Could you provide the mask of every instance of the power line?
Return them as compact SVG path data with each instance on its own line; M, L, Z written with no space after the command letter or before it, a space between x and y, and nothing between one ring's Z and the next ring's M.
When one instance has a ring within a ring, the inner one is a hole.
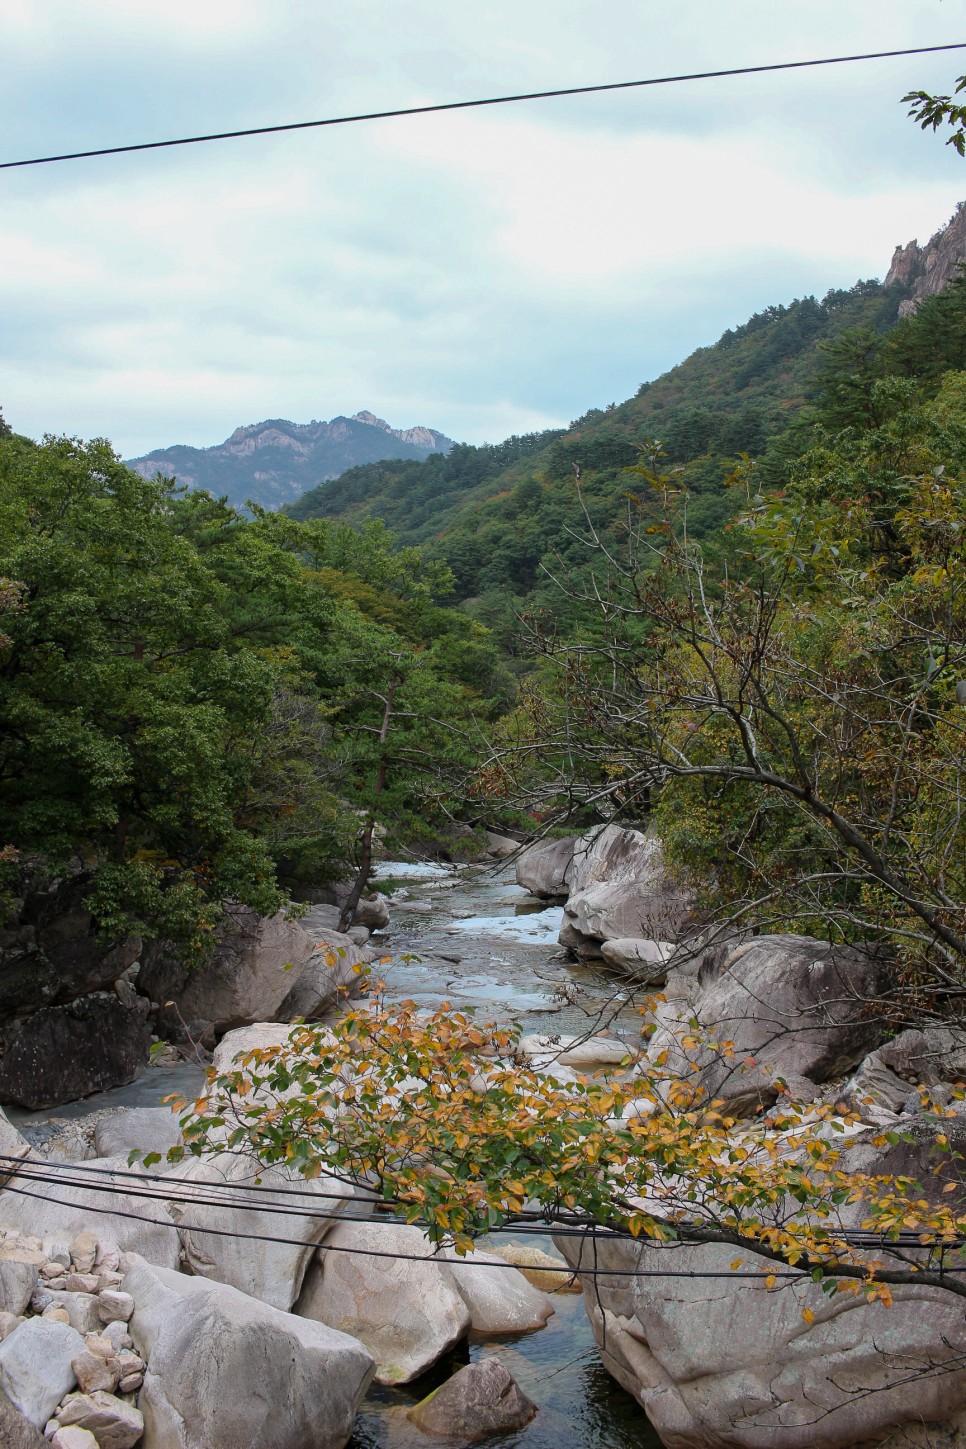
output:
M370 1248L357 1248L310 1239L305 1239L183 1222L167 1222L109 1204L99 1205L95 1202L84 1205L82 1210L121 1218L155 1228L168 1229L177 1233L193 1233L282 1246L294 1246L358 1256L375 1257L393 1261L436 1262L452 1264L454 1260L433 1254L404 1253ZM636 1278L641 1277L709 1279L751 1278L756 1279L775 1278L804 1281L808 1275L801 1269L782 1269L712 1270L645 1268L609 1269L582 1267L575 1268L563 1263L559 1269L548 1269L572 1276ZM395 1220L364 1218L348 1213L300 1211L291 1208L259 1205L259 1211L289 1215L297 1211L299 1216L326 1219L337 1224L340 1220L361 1221L374 1226L400 1226ZM535 1225L514 1226L506 1223L501 1232L543 1232L595 1242L600 1230L592 1225L548 1227L541 1230ZM181 1181L169 1179L170 1187L164 1198L182 1205L251 1208L252 1204L232 1204L221 1201L211 1202L199 1196L179 1197L175 1183L182 1189L189 1185ZM5 1190L17 1195L78 1211L79 1204L15 1185L8 1180ZM21 1171L15 1175L48 1185L86 1188L94 1194L110 1194L113 1190L106 1184L57 1183L56 1179L23 1172L21 1159ZM839 1236L853 1245L889 1252L891 1244L871 1234L851 1233L845 1229ZM455 1260L456 1265L498 1269L519 1267L512 1263L490 1263L469 1255ZM966 1267L941 1267L928 1270L943 1275L966 1274ZM631 1234L602 1230L603 1240L630 1239ZM670 1244L647 1241L644 1246L675 1249L689 1244L680 1242ZM161 1194L125 1189L125 1196L161 1198ZM746 1251L754 1255L754 1246L739 1250L736 1245L735 1251ZM55 1164L67 1168L69 1164Z
M351 1201L343 1194L329 1192L318 1186L277 1185L243 1181L199 1182L169 1175L94 1166L84 1162L72 1163L27 1159L0 1153L0 1175L76 1190L187 1205L258 1211L273 1215L363 1221L388 1226L399 1225L398 1218L376 1218L320 1208L314 1204L291 1205L274 1199L308 1197L317 1200ZM840 1228L834 1236L856 1248L921 1247L921 1230L902 1230L888 1236L871 1230ZM501 1232L531 1233L549 1236L583 1236L590 1226L585 1220L570 1218L549 1223L518 1220L501 1225ZM363 1193L359 1203L382 1208L403 1206L398 1198L380 1198L372 1188L346 1177L346 1185ZM608 1238L634 1239L629 1230L607 1228ZM942 1246L951 1250L966 1246L966 1238L943 1242ZM117 1177L134 1179L130 1184L116 1185ZM259 1195L272 1197L272 1203L257 1202ZM423 1219L408 1225L429 1226ZM684 1239L667 1246L686 1245ZM243 1196L249 1200L238 1202L231 1199Z
M194 1233L283 1246L295 1246L355 1256L373 1257L395 1261L432 1262L446 1266L454 1266L454 1259L434 1255L392 1252L369 1248L355 1248L345 1245L258 1233L250 1233L184 1223L175 1224L173 1219L169 1227L175 1233ZM778 1278L808 1281L806 1270L746 1270L693 1270L572 1268L564 1262L559 1268L550 1268L541 1263L539 1269L574 1276L635 1278L640 1277L681 1278ZM155 1228L168 1226L157 1219L109 1206L92 1205L84 1210L127 1219ZM77 1208L76 1204L23 1188L8 1186L6 1190L21 1196L59 1206ZM506 1262L495 1263L474 1258L470 1254L455 1260L455 1265L495 1269L520 1268L517 1264ZM594 1232L588 1229L581 1235L594 1240ZM944 1269L948 1273L966 1270Z
M0 169L14 169L66 161L177 147L217 141L420 115L556 98L759 74L966 49L966 41L933 46L812 59L648 78L638 80L517 93L471 100L401 108L205 134L36 157L0 163Z

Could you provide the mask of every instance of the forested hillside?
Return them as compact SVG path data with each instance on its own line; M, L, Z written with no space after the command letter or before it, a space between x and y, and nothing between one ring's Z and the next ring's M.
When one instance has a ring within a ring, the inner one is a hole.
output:
M461 446L421 464L386 462L350 470L340 478L306 494L288 510L295 518L337 517L356 523L367 517L382 517L404 542L422 544L449 563L457 579L458 596L493 623L502 616L501 596L543 595L547 578L540 565L579 567L582 552L571 531L582 531L582 510L574 485L578 472L583 502L596 524L608 531L620 513L628 479L622 470L637 462L639 445L648 437L659 439L668 465L680 466L691 494L691 529L696 536L706 536L726 521L731 505L723 481L731 461L741 452L760 458L804 411L827 359L822 347L856 329L878 336L896 322L903 289L884 290L878 282L859 282L854 288L767 309L655 381L643 385L632 400L584 414L566 431L512 438L497 446Z
M145 480L123 466L103 441L48 440L40 445L6 431L0 442L0 891L16 891L19 867L28 860L87 880L87 899L103 932L165 935L189 955L203 953L227 898L271 914L296 890L344 875L375 809L388 842L428 844L459 810L481 720L492 719L512 700L512 684L484 630L434 600L453 591L448 572L410 549L399 550L377 523L359 533L324 520L303 524L265 512L248 519L206 493L184 493L163 479Z

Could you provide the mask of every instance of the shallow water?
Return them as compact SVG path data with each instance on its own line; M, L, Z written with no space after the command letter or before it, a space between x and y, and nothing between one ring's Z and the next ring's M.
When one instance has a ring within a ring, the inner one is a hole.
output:
M526 1032L584 1033L593 1025L635 1040L641 1020L616 978L564 959L556 943L562 911L535 901L516 885L512 866L436 870L413 877L403 863L383 863L377 876L400 886L408 895L402 903L390 896L391 930L373 937L372 945L385 949L391 963L380 968L389 999L411 999L430 1009L446 1000L459 1009L474 1008L483 1019L520 1020ZM453 1441L432 1440L410 1425L405 1412L466 1363L497 1355L540 1411L524 1430L482 1440L485 1449L660 1449L661 1442L637 1402L603 1369L580 1294L554 1295L555 1313L542 1331L498 1338L474 1336L415 1383L399 1389L374 1385L364 1402L348 1449L454 1449ZM428 912L404 909L408 901L430 905Z

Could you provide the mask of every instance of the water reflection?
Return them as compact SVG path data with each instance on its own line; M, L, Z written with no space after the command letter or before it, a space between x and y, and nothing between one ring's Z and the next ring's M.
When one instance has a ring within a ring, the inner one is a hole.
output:
M636 1401L606 1373L599 1361L580 1295L559 1295L554 1298L556 1312L544 1329L529 1334L470 1340L416 1382L401 1389L374 1385L361 1409L348 1449L454 1449L453 1441L428 1438L409 1423L404 1411L427 1395L463 1364L496 1355L538 1407L540 1412L523 1430L482 1440L483 1449L605 1449L661 1449L661 1442Z

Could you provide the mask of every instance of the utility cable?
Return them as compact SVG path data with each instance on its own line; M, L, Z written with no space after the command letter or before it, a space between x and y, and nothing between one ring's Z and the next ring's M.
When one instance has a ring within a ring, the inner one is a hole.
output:
M965 49L966 42L939 45L724 69L634 80L502 95L478 99L409 107L189 136L156 141L121 145L0 162L0 169L22 168L60 162L185 146L211 142L319 128L556 98L785 71Z
M112 1205L80 1204L17 1186L8 1180L5 1191L60 1206L119 1217L157 1228L288 1246L315 1247L319 1241L215 1227L203 1224L169 1223ZM619 1276L719 1278L744 1277L764 1278L773 1276L795 1279L802 1279L802 1270L755 1270L739 1271L639 1269L593 1270L605 1276ZM395 1220L373 1218L347 1212L313 1211L269 1205L258 1205L256 1210L288 1216L295 1215L328 1222L357 1221L376 1226L400 1226ZM599 1230L590 1224L547 1226L506 1224L500 1231L583 1238L594 1238ZM211 1201L199 1196L180 1197L171 1189L165 1194L132 1190L124 1196L168 1201L184 1206L247 1209L256 1205L227 1203L222 1200ZM851 1234L845 1229L839 1236L851 1245L889 1252L891 1247L919 1246L917 1238L915 1244L899 1243L869 1234ZM410 1261L425 1261L433 1255L400 1253L333 1245L327 1251ZM112 1191L108 1185L62 1182L51 1185L110 1195ZM469 1255L459 1261L482 1267L518 1266L514 1264L489 1264ZM629 1233L604 1230L605 1240L630 1239ZM966 1273L966 1267L944 1267L930 1271L954 1274ZM50 1184L52 1180L18 1173L24 1180ZM661 1244L647 1242L647 1246L682 1247L688 1243ZM568 1265L554 1271L577 1272ZM961 1244L945 1244L951 1249ZM744 1251L755 1253L751 1246ZM591 1271L581 1268L580 1273Z
M257 1233L248 1233L182 1223L175 1225L172 1220L171 1231L178 1233L188 1232L284 1246L292 1246L396 1261L433 1262L447 1266L470 1266L493 1269L519 1268L518 1264L477 1260L470 1253L463 1258L442 1258L437 1255L390 1252L369 1248L353 1248L346 1245ZM777 1278L809 1281L805 1270L748 1271L740 1270L694 1270L573 1268L565 1263L559 1268L547 1268L540 1263L541 1270L558 1272L572 1278L577 1276L633 1278L639 1277L719 1279L754 1278ZM132 1212L93 1206L89 1210L141 1223L147 1226L165 1229L168 1225ZM8 1186L6 1190L21 1196L52 1204L77 1209L75 1204L25 1189ZM964 1268L941 1270L946 1273L966 1272ZM593 1238L592 1230L585 1230L581 1236Z

